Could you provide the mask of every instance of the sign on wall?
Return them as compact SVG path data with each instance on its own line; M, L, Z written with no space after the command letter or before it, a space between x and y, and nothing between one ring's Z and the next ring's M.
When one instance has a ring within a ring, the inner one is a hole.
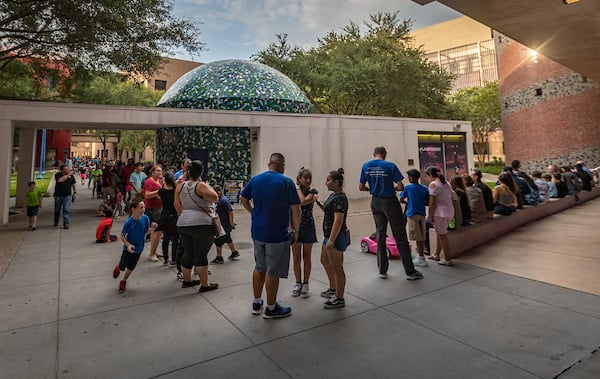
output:
M227 198L232 204L236 204L240 202L239 198L241 191L243 187L243 180L235 179L225 180L224 187L224 194Z

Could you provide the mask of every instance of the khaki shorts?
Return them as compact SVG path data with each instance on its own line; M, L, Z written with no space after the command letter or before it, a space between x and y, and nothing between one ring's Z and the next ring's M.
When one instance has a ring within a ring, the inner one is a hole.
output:
M425 216L421 215L413 215L407 218L408 228L408 239L412 241L426 241L426 225Z

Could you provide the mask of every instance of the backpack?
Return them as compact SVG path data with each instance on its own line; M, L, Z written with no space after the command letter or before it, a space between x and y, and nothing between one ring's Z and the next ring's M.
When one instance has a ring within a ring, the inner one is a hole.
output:
M558 198L564 198L568 193L568 187L566 183L561 179L560 181L556 183Z

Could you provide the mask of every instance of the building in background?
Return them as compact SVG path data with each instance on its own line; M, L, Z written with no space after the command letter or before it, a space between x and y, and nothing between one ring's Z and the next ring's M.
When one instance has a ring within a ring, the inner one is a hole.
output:
M411 32L414 47L422 47L425 51L425 58L441 67L455 76L451 91L453 93L464 88L484 86L488 82L498 81L498 72L494 34L494 30L466 16L458 18L417 30ZM499 129L489 135L484 156L475 158L483 161L484 157L495 158L504 160L504 152L503 131Z

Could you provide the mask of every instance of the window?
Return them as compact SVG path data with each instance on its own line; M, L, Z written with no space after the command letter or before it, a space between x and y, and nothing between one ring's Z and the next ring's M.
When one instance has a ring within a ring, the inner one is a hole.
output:
M155 80L155 90L162 90L162 91L166 90L166 81L162 80Z

